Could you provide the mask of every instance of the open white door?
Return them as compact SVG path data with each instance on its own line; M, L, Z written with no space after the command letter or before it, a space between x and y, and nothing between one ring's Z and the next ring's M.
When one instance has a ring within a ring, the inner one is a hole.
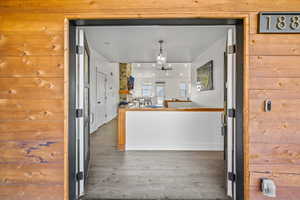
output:
M226 191L227 189L227 195L235 199L234 195L235 193L235 155L235 112L235 83L235 60L236 55L235 50L235 37L233 29L228 30L226 55L227 57L226 61L227 67L227 80L226 89L227 97L226 112L227 110L226 119L227 123L226 140L226 156L227 184Z
M76 193L78 198L84 195L84 191L85 177L87 176L87 172L89 160L89 142L90 122L89 95L89 57L86 45L84 33L83 29L77 29L77 36L76 59L76 113L76 164L77 162L76 171L76 180L77 178L76 187Z

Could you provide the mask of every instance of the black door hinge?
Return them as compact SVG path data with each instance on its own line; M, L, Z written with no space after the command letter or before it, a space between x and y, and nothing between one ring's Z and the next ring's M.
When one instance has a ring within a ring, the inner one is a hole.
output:
M78 181L83 180L84 176L83 172L78 172L76 175L77 182Z
M79 55L83 54L83 47L78 45L76 45L76 54L80 54Z
M230 108L232 109L228 109L228 117L235 118L236 111L234 110L236 109Z
M234 182L236 178L236 175L232 172L228 172L228 180L233 181Z
M83 109L76 109L76 118L79 118L83 116Z
M236 45L231 45L229 46L228 46L227 50L228 54L232 54L236 53Z
M223 125L221 129L221 134L222 136L226 136L227 134L227 126L225 125Z

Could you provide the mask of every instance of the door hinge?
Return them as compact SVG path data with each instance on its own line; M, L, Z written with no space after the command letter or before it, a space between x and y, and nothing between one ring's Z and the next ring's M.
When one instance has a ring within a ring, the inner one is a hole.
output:
M236 45L230 45L229 47L228 45L227 52L228 54L232 54L236 53Z
M226 136L227 134L227 126L225 125L223 125L221 130L221 134L222 136Z
M76 175L77 182L78 181L83 180L84 176L83 172L78 172Z
M235 118L236 111L234 110L236 109L230 108L232 109L228 109L228 117Z
M79 118L83 116L83 109L76 109L76 118Z
M233 181L234 182L236 178L236 175L232 172L228 172L228 180Z
M82 55L83 53L83 46L77 45L76 46L76 54Z

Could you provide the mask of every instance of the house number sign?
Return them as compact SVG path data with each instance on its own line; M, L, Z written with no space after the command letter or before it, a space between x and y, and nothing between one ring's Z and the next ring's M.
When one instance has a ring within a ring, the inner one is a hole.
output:
M261 12L259 15L259 33L300 33L300 12Z

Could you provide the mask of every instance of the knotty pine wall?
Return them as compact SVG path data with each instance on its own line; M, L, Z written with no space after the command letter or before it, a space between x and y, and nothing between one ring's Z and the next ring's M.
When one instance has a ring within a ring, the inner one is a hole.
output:
M249 163L246 167L250 170L246 175L246 197L252 200L266 199L258 191L259 177L272 177L278 185L278 200L298 200L300 196L300 95L300 34L281 34L277 35L257 34L257 15L259 11L300 11L300 0L216 0L212 1L200 0L97 0L0 0L0 199L11 200L35 200L39 199L56 200L67 198L67 192L64 188L64 141L64 75L64 16L87 17L92 14L108 18L145 17L195 17L207 12L214 17L235 14L242 14L249 15L249 49L247 49L249 62L249 121ZM273 111L269 113L263 113L263 101L267 98L273 99Z

